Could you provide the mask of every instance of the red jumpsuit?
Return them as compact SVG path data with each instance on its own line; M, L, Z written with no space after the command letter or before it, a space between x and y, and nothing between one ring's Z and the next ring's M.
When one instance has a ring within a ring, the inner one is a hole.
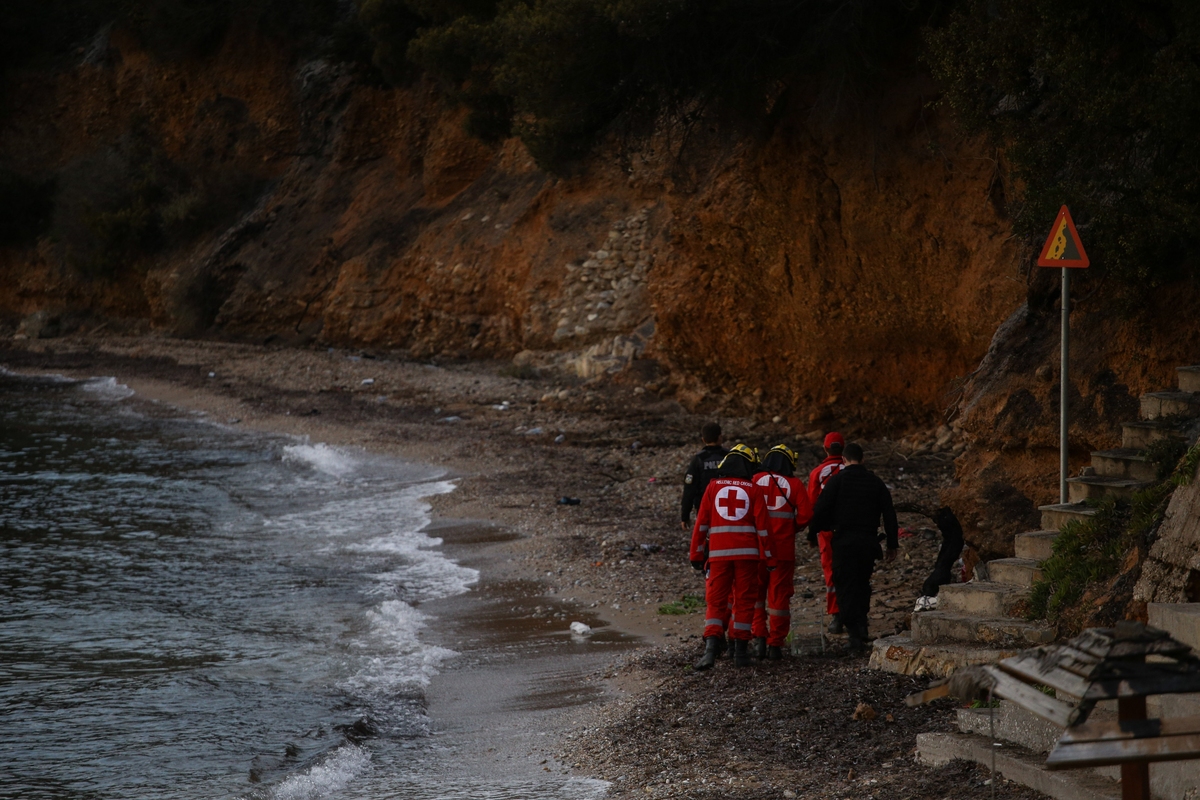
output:
M756 476L754 481L763 493L767 512L771 549L778 563L774 571L768 572L764 563L760 567L760 583L752 632L754 637L765 637L769 646L783 647L790 628L790 601L794 593L795 555L795 533L811 519L812 511L807 489L799 478L765 472Z
M833 580L832 531L818 531L817 536L820 557L826 589L826 613L833 615L839 613L836 591ZM843 468L844 463L841 455L828 455L810 474L808 486L810 505L815 506L817 500L829 479Z
M750 640L758 584L760 561L773 568L776 562L770 546L767 511L762 493L752 482L740 478L724 477L711 480L701 501L691 538L690 561L707 561L705 638L723 636L731 592L733 605L729 628L730 639Z

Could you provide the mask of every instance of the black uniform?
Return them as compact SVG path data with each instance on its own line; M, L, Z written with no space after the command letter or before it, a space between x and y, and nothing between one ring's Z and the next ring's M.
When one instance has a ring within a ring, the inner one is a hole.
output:
M727 453L727 449L719 445L706 445L690 462L685 477L681 505L681 521L690 525L692 512L697 510L709 481L716 476L717 466Z
M949 584L952 579L952 569L962 552L964 544L964 533L960 523L949 507L942 507L936 511L933 519L942 534L942 544L933 570L923 585L922 594L926 596L937 596L941 585Z
M832 530L833 579L837 593L841 619L852 639L865 640L871 591L870 581L875 561L882 557L877 531L882 516L889 550L898 548L898 524L890 492L881 479L860 464L851 464L832 477L818 498L810 526L811 530Z

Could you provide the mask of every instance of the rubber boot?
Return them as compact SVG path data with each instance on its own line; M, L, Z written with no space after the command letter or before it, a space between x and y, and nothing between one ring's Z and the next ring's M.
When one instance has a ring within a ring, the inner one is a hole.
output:
M728 649L727 637L723 634L717 637L711 637L716 641L717 645L716 657L720 657L724 656Z
M701 657L694 666L695 671L702 671L711 668L714 664L720 648L719 643L722 637L707 637L705 640L705 651Z
M748 641L739 639L733 641L733 665L736 667L746 667L750 666L751 662L748 650Z
M845 629L839 615L835 614L834 613L833 618L828 628L829 634L838 635L844 633Z
M866 626L850 626L848 630L849 634L848 651L852 654L857 654L866 650L868 646L869 637Z
M766 655L766 641L765 637L754 637L750 642L748 649L750 657L760 660L764 659Z
M766 660L782 660L782 648L779 646L768 646L766 649Z

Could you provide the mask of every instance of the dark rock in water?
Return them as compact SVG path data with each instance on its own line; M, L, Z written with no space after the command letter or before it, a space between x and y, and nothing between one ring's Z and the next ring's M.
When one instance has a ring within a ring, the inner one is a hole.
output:
M378 725L368 718L364 717L351 724L334 726L336 730L346 737L346 739L355 744L359 744L365 740L379 735L379 729Z

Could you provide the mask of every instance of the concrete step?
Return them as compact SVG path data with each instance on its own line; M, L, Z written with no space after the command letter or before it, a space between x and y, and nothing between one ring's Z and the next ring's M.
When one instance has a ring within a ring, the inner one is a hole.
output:
M1051 556L1053 543L1058 535L1058 530L1044 530L1017 534L1015 538L1015 553L1017 558L1038 561L1045 560Z
M1036 753L1048 754L1055 746L1064 729L1006 700L1001 700L999 706L993 709L983 708L961 708L957 710L958 729L962 733L975 734L1018 745Z
M1149 603L1147 609L1149 624L1166 631L1175 639L1200 652L1200 603Z
M1091 464L1098 476L1122 478L1143 481L1154 481L1156 477L1156 465L1145 455L1144 451L1131 448L1118 448L1110 450L1092 452L1091 457Z
M1018 602L1026 598L1029 594L1024 588L988 581L974 581L963 584L951 584L940 587L937 610L987 617L1007 617Z
M1088 770L1050 771L1043 766L1044 756L1016 745L996 748L991 739L972 734L956 733L918 733L917 738L917 758L924 764L935 767L943 766L956 758L972 761L988 768L994 767L1004 778L1032 789L1057 800L1119 800L1122 795L1120 783L1099 776ZM970 792L964 791L960 796L970 796ZM978 796L985 797L985 792L979 791Z
M1176 392L1151 392L1142 395L1140 399L1140 417L1144 420L1157 420L1165 418L1192 418L1200 415L1200 396L1192 392L1174 391Z
M989 576L994 583L1017 587L1028 588L1041 577L1040 561L1022 558L1006 558L993 560L988 562Z
M1158 420L1154 421L1143 421L1123 423L1122 428L1122 448L1144 449L1150 446L1153 442L1168 438L1184 438L1185 434L1178 424L1170 422Z
M1177 382L1179 390L1185 392L1200 392L1200 365L1177 367Z
M1038 507L1042 517L1041 523L1043 529L1056 531L1069 522L1079 520L1084 520L1096 514L1095 508L1079 503L1055 504Z
M1087 500L1099 500L1105 497L1110 496L1125 500L1131 499L1134 493L1150 485L1148 481L1141 481L1124 478L1092 475L1068 478L1068 494L1070 503L1081 503Z
M946 677L959 668L980 664L990 664L1015 655L1021 647L995 648L977 644L958 643L916 644L907 633L875 639L869 663L870 668L884 671L921 677L938 678ZM916 616L931 612L919 612Z
M973 615L938 610L913 614L911 621L911 637L914 644L959 643L977 643L996 648L1009 647L1028 647L1054 641L1056 629L1044 623L999 617L980 617Z

